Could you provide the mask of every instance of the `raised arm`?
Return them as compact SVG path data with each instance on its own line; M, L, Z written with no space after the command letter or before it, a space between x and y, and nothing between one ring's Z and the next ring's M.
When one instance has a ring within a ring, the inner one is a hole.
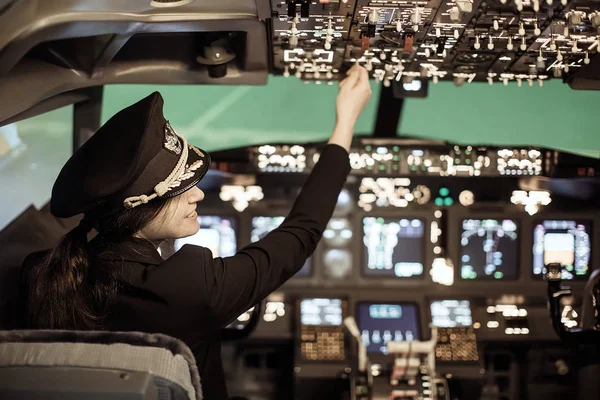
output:
M295 274L314 251L333 212L338 196L350 170L348 155L356 121L370 99L371 91L367 72L361 67L356 66L349 70L347 78L340 83L339 93L336 102L336 125L328 144L321 153L319 162L314 167L288 216L282 224L261 240L245 247L232 257L214 259L211 266L204 271L207 291L206 296L220 326L225 326L246 310L264 298ZM185 247L180 251L186 253Z

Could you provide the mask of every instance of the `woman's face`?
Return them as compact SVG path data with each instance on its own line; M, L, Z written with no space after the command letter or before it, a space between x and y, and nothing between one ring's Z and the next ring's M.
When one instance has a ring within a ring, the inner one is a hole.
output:
M204 193L198 187L193 188L176 197L172 198L152 221L138 232L138 236L145 238L152 241L157 241L181 238L193 235L199 230L200 226L197 217L196 207L198 202L204 200Z

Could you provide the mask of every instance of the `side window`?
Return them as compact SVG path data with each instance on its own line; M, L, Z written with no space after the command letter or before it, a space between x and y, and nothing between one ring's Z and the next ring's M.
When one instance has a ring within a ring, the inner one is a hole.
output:
M33 204L38 209L42 207L49 201L53 183L61 168L70 156L72 151L73 107L68 106L26 120L0 127L0 231L26 209Z

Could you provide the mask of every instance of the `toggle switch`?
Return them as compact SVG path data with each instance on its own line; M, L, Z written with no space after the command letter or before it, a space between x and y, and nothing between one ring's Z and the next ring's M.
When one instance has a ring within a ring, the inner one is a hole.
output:
M368 15L368 23L370 24L377 25L379 21L380 15L379 11L376 9L372 9Z
M413 12L410 17L411 22L413 26L413 31L417 32L419 28L419 24L421 23L421 13L417 5L415 3L415 8Z
M459 23L461 20L461 13L458 7L452 7L449 11L449 15L452 22L457 23Z
M545 64L541 48L539 51L539 54L536 61L536 65L537 69L541 70L545 69Z
M523 5L521 0L515 0L515 3L516 7L519 12L523 10Z
M589 19L591 23L594 28L599 28L600 26L600 12L596 11L597 12L594 12L589 15Z

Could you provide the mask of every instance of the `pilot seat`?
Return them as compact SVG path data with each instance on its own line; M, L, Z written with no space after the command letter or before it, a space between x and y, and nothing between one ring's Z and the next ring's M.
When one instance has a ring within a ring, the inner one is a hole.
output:
M165 335L134 332L65 331L49 330L16 330L12 331L0 331L0 399L7 400L80 400L84 399L137 400L199 400L203 399L198 369L192 352L183 342Z

